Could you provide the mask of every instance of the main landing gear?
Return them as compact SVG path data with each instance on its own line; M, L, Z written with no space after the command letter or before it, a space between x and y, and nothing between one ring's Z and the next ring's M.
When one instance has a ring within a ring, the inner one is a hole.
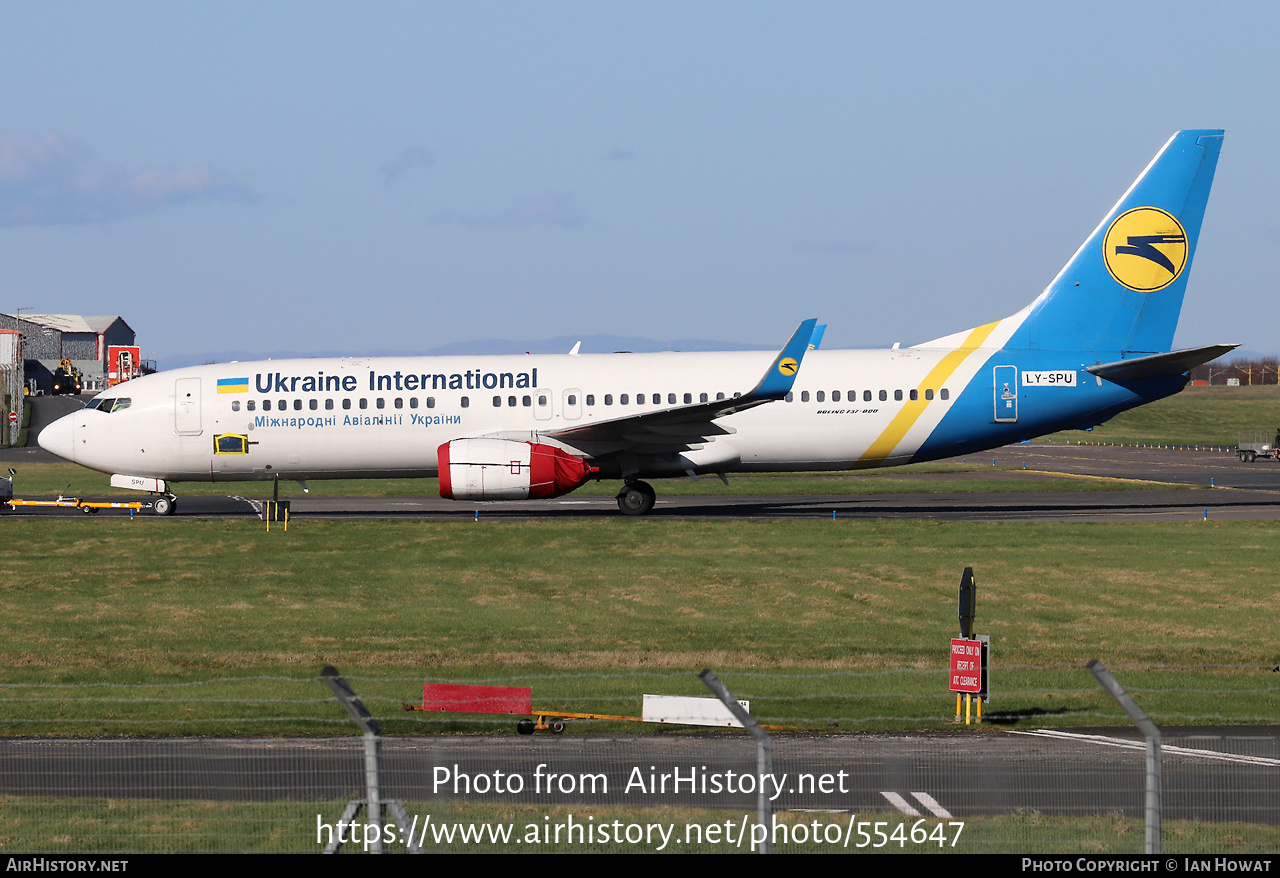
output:
M647 482L635 480L627 480L623 488L616 497L618 506L621 512L627 515L637 516L646 514L652 510L656 500L656 492Z
M164 494L156 497L152 504L152 508L155 514L162 516L172 515L176 507L176 497L171 494Z

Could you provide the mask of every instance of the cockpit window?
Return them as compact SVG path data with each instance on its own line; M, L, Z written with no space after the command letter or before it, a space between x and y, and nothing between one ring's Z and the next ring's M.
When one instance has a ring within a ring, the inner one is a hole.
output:
M131 398L116 398L111 409L113 413L129 408L131 404Z
M86 407L86 409L95 409L105 413L109 413L129 408L131 403L131 398L114 397L106 398L100 397L91 401Z

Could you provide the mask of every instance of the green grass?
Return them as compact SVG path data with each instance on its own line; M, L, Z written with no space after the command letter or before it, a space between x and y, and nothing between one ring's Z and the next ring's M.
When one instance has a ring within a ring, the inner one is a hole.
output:
M1140 525L904 522L687 522L652 520L453 523L296 521L287 534L252 521L10 519L6 522L0 600L6 635L0 645L0 697L10 701L0 726L4 734L343 734L350 731L313 676L327 663L345 672L391 733L510 730L510 720L400 712L397 702L418 700L424 678L533 686L536 705L570 711L635 714L642 692L705 695L694 673L710 666L765 719L804 729L946 728L953 712L943 662L955 622L956 583L964 565L977 568L979 630L993 636L996 722L1077 725L1119 720L1118 711L1082 668L1090 658L1102 658L1161 723L1274 722L1280 689L1276 624L1275 524L1251 522Z
M1173 396L1120 414L1091 432L1072 431L1054 435L1058 441L1098 441L1111 443L1235 446L1241 429L1275 429L1280 426L1280 387L1273 385L1250 387L1192 386Z

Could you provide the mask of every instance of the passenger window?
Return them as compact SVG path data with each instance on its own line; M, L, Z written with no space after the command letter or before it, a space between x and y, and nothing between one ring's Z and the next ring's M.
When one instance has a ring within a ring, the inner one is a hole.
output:
M619 398L619 405L629 405L629 394L621 394Z
M689 393L685 393L683 396L683 400L684 404L692 404L692 395Z
M825 402L825 391L816 391L816 402Z
M948 389L943 388L940 392L940 397L943 401L949 399L949 393Z
M335 406L333 398L327 398L325 401L325 410L333 410Z
M669 393L667 399L668 404L672 405L676 404L677 398L675 393Z
M789 391L785 397L785 401L789 403L794 401L794 394Z
M345 410L351 410L351 400L348 398L344 398L342 401L342 408Z
M645 394L636 394L636 404L641 405L645 404L645 398L646 400Z
M359 403L359 409L364 410L368 409L368 402L367 398L360 398Z
M509 407L515 407L517 404L517 400L515 396L509 396L507 403Z
M463 396L460 401L460 406L463 408L469 408L469 397Z
M412 409L417 409L419 405L418 397L410 397L409 400L409 407Z
M807 391L802 391L801 396L801 402L808 402L810 398L810 393Z
M880 390L878 396L880 401L887 401L887 392L884 390Z
M572 406L577 404L577 399L575 394L570 394L567 398L567 404Z
M309 409L314 411L318 409L318 400L313 398L309 400Z
M532 403L531 397L527 395L522 397L522 406L526 407L530 407Z
M613 405L613 398L611 394L604 394L604 405L609 406Z
M917 389L911 389L909 394L910 400L914 401L918 400L919 396Z
M718 392L716 395L716 401L720 401L725 399L725 394L722 392Z
M548 399L546 395L539 395L538 399L538 403L539 407L546 406L548 403Z
M404 406L404 402L403 398L398 397L394 399L394 407L397 409L402 409Z
M277 407L279 411L287 411L288 407L288 401L281 399L278 403Z
M699 399L700 403L705 403L709 401L707 393L704 392L700 394Z
M894 391L894 397L895 401L903 401L903 392L899 389Z
M831 397L833 402L839 402L841 399L841 392L837 390L832 392L832 396Z
M381 410L385 408L385 399L380 397L375 399L375 404L376 408Z
M502 401L500 396L496 396L492 397L492 407L500 407Z
M588 394L585 398L586 405L591 406L595 406L595 398L593 394Z
M866 389L863 394L863 399L866 403L872 401L872 391Z
M255 406L256 400L248 400L246 406L248 411L255 411Z
M272 411L272 402L268 399L263 401L263 411Z
M925 400L932 400L934 397L934 391L931 389L926 389L925 394Z
M653 393L652 396L652 403L656 405L661 405L661 395L658 393ZM674 402L674 397L671 401Z
M428 397L426 400L426 407L429 409L433 409L435 406L435 401L434 397Z
M238 412L240 409L240 404L238 400L233 400L231 404L231 410L234 412Z
M293 407L296 412L302 410L302 399L295 399Z

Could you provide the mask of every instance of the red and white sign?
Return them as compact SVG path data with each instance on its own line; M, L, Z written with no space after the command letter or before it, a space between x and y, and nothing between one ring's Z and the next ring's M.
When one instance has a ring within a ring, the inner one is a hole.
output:
M8 417L11 424L17 424L19 420L18 412L10 412Z
M117 346L113 345L108 347L108 386L114 386L122 382L138 377L140 373L140 346Z
M982 642L977 640L951 639L950 662L950 691L977 694L983 690L982 681Z

